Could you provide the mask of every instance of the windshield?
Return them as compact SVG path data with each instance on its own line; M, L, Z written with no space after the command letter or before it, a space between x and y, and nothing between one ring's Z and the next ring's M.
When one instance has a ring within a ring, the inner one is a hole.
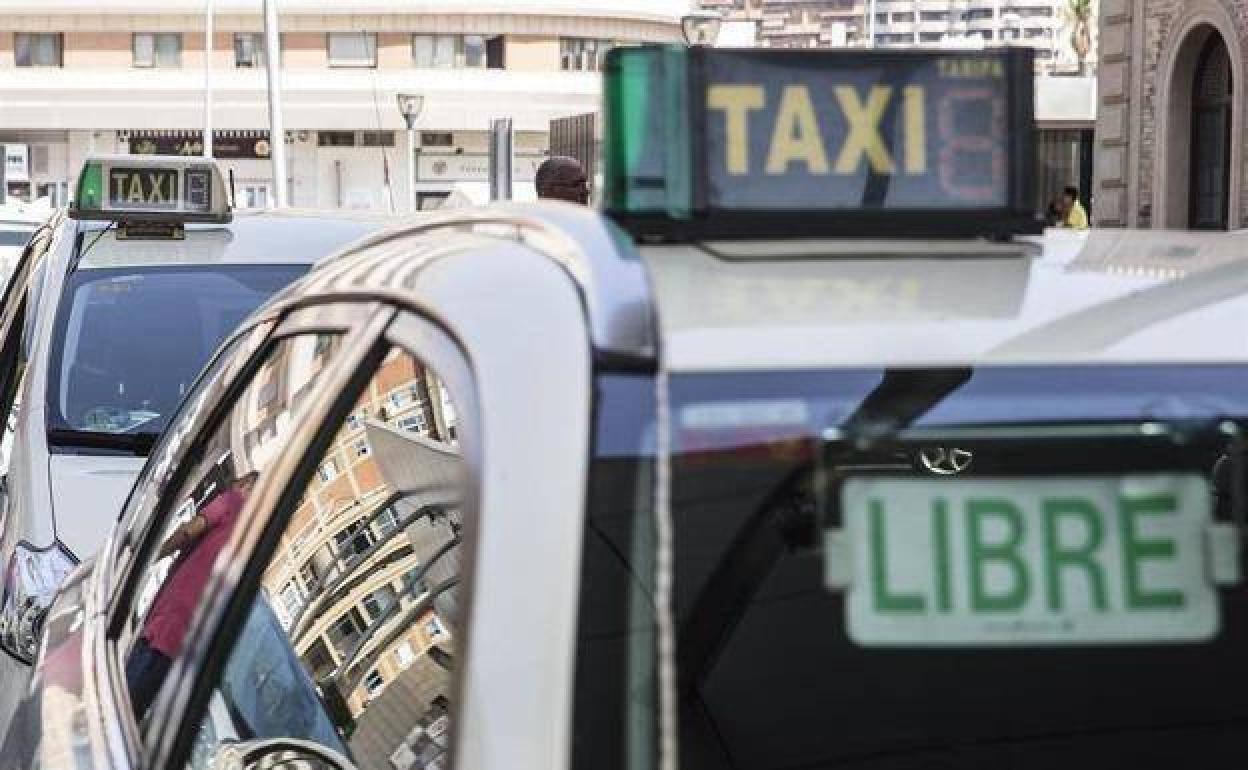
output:
M0 247L22 247L27 243L34 228L30 230L10 230L0 229Z
M127 438L158 436L220 342L269 297L307 270L304 265L214 265L186 267L96 268L80 270L70 276L57 321L48 386L48 425L51 444L58 447L111 447L145 450L151 441L123 448Z
M672 487L681 768L1105 768L1227 767L1248 714L1248 695L1235 684L1248 676L1248 593L1238 565L1248 487L1248 457L1240 433L1248 423L1248 366L1007 367L923 370L853 370L672 376ZM590 500L594 539L611 538L610 554L627 555L636 574L648 574L635 540L652 515L618 489ZM628 703L636 693L636 660L622 649L577 686L602 703ZM601 579L587 568L582 633L596 617L628 618L639 582ZM636 732L636 709L596 706L586 697L585 710L612 714L618 733ZM637 753L615 740L599 764L616 767ZM603 527L635 510L634 526ZM613 431L624 431L630 417L622 412ZM614 461L599 446L598 468Z

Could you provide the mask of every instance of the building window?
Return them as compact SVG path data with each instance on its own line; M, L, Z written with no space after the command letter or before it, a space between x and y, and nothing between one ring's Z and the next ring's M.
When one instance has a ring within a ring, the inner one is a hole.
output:
M366 439L360 439L355 442L354 447L356 456L360 458L369 456L368 455L372 452Z
M363 521L356 521L337 533L334 538L338 553L345 557L357 556L365 553L375 544L371 531L365 527Z
M329 483L339 475L339 468L336 460L330 458L318 468L318 474L323 483Z
M396 410L402 408L407 403L409 392L402 390L395 390L389 396L389 401Z
M354 147L356 142L356 136L354 132L348 131L319 131L317 139L319 147Z
M15 62L17 67L63 67L63 36L59 33L16 33L15 38Z
M376 697L385 686L384 680L378 671L374 670L369 672L365 680L365 687L369 697Z
M391 131L364 131L360 133L359 142L359 146L366 147L395 147L395 133Z
M133 66L145 68L157 67L164 68L175 68L181 66L182 38L181 33L135 33L133 37Z
M502 68L503 36L415 34L412 38L412 51L413 63L416 68L437 69L478 68Z
M437 616L435 615L428 620L425 625L425 632L429 639L434 640L445 632L444 631Z
M375 68L377 64L377 37L374 33L352 32L348 33L329 33L327 40L328 61L330 67L356 67Z
M437 69L450 69L457 66L457 51L462 49L462 37L454 35L414 35L412 39L413 65L418 68ZM464 66L461 62L458 66Z
M935 32L922 32L920 35L920 42L931 43L940 42L943 36L943 33Z
M398 526L397 516L393 508L387 508L375 518L374 523L378 532L382 537L396 530Z
M612 41L586 38L561 38L560 42L561 58L561 69L567 71L601 71L605 58L606 52L614 45Z
M268 207L269 203L269 187L268 183L245 183L240 185L241 199L238 204L240 208L249 209L263 209Z
M421 147L449 147L453 146L453 134L450 132L421 132L420 137Z
M424 434L428 432L428 427L427 422L423 413L418 412L401 419L397 422L398 427L406 431Z
M358 416L353 413L346 418L346 424L349 431L354 431L359 429L360 425L360 420Z
M48 173L49 167L49 147L46 145L31 145L31 172L37 174L44 174Z
M350 611L339 618L329 629L328 634L332 642L342 651L352 642L359 630L353 616L354 611Z
M303 584L305 592L309 594L315 592L320 586L320 579L311 563L308 563L299 569L299 577Z
M414 662L416 657L413 649L411 643L406 641L395 647L395 659L399 668L406 670Z
M921 21L930 22L946 22L949 18L949 11L920 11L920 17Z
M293 581L289 581L283 588L280 595L284 607L288 617L293 621L297 616L302 604L302 597L297 584Z
M256 33L234 33L235 66L241 68L258 68L265 66L264 47L264 40L263 35Z

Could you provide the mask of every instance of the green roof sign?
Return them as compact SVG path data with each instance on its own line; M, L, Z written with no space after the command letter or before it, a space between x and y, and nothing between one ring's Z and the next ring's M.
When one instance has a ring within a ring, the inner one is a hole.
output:
M607 211L631 229L651 236L738 237L789 235L1001 235L1038 230L1028 184L1033 168L1033 51L1025 48L983 51L737 50L653 46L615 49L608 56L605 90L605 198Z
M70 217L83 220L178 223L193 222L227 223L232 217L222 174L215 163L207 159L166 156L117 156L90 156L85 162L79 177L75 198L70 210Z

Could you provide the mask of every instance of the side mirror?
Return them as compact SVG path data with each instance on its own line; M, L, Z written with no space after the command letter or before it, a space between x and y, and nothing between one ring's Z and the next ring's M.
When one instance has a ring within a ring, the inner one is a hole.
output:
M213 760L211 770L302 770L355 770L354 766L345 756L314 742L291 738L270 739L221 744Z

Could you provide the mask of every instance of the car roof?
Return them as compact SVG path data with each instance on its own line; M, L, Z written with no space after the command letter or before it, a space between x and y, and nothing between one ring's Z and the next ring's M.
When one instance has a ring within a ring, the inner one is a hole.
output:
M674 370L697 371L876 366L919 367L994 363L1063 364L1248 362L1248 337L1234 333L1248 316L1248 234L1115 230L1083 232L1048 230L1045 236L1010 244L873 242L736 244L652 246L641 248L653 281L667 366Z
M77 265L78 269L133 267L168 265L251 264L310 264L379 229L386 223L397 221L393 215L365 214L353 212L282 211L238 212L231 223L221 225L189 224L185 226L186 238L179 240L125 240L118 237L117 230L106 223L83 223L83 254Z
M980 241L765 241L695 244L634 244L598 213L564 204L541 203L457 210L382 231L320 266L282 295L288 298L346 291L398 294L411 289L422 267L440 256L477 247L499 236L526 240L564 266L581 286L594 345L601 351L651 358L661 345L665 367L673 371L777 370L861 366L947 366L990 363L1248 363L1248 338L1232 333L1248 316L1248 232L1216 233L1134 230L1075 231L1057 230L1007 243Z
M433 212L387 227L318 265L311 273L279 294L269 308L324 294L374 292L394 297L413 290L423 269L442 257L507 241L522 243L546 255L577 282L585 305L592 343L602 353L651 359L656 349L652 315L648 309L645 270L630 240L606 219L589 207L551 201L518 204L510 203Z

